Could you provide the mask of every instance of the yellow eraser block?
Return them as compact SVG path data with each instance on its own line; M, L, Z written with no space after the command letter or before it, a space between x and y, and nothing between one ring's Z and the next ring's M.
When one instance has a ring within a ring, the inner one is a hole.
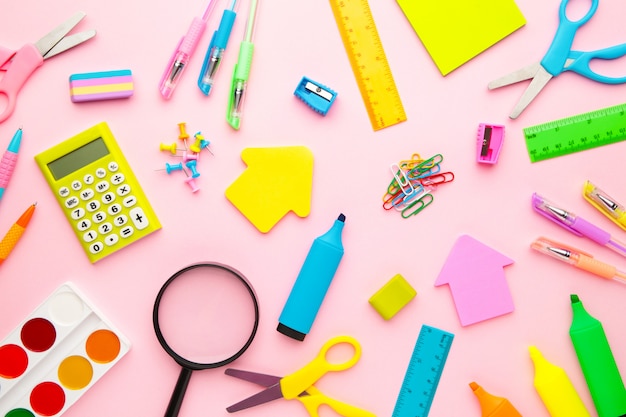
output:
M369 299L369 302L378 313L386 320L390 319L415 297L417 293L401 274L397 274L392 278L379 290Z

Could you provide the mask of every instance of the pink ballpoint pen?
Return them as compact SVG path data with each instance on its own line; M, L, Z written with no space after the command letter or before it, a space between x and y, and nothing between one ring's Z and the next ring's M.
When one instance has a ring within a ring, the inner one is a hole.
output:
M182 75L185 68L188 64L191 56L194 52L201 37L204 32L209 17L216 3L216 0L210 0L201 18L195 17L192 22L186 34L180 40L170 60L160 81L159 90L161 94L165 99L169 99L172 95Z

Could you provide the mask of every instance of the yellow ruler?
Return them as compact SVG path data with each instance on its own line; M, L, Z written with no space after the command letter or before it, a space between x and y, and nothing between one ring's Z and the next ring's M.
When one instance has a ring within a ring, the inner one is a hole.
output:
M342 39L374 131L405 121L407 118L397 89L367 0L330 0L331 7Z

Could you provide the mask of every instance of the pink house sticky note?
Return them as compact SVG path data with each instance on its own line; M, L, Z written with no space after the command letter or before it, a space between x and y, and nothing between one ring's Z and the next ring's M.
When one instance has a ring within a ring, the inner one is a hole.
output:
M462 235L455 243L438 277L435 282L435 286L449 285L461 324L465 326L512 312L514 308L512 297L505 276L503 268L515 262L511 259L467 235Z

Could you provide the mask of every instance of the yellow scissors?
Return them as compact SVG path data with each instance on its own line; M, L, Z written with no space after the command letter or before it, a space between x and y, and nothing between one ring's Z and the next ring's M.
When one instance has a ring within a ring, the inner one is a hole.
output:
M359 360L361 353L361 347L357 340L348 336L339 336L333 338L324 344L319 353L311 362L299 370L286 376L282 377L240 370L231 368L226 369L225 374L266 387L266 389L226 408L231 413L269 402L281 398L298 400L303 404L311 417L319 417L318 409L322 405L327 405L340 415L346 417L376 417L370 412L333 399L320 392L320 391L312 385L328 372L345 370L351 367ZM344 362L338 363L328 362L327 353L334 347L341 344L350 344L354 350L353 356Z

